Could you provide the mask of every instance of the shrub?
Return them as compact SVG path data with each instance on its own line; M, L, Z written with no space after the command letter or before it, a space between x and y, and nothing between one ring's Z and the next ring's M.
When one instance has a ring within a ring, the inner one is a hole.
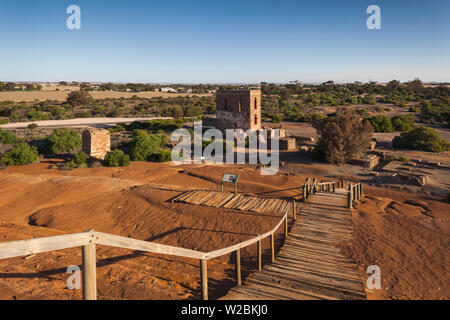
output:
M113 128L109 128L110 133L118 132L122 132L127 130L126 129L123 125L119 124L116 124Z
M171 151L167 150L162 150L155 154L155 160L159 162L168 162L172 160L171 157Z
M278 123L282 122L283 118L283 115L281 114L275 114L273 115L272 116L272 122L274 123Z
M67 98L66 102L72 106L73 107L87 105L90 103L91 98L88 92L89 91L82 90L78 90L80 91L74 91L70 92Z
M20 141L13 133L8 131L3 131L0 127L0 141L4 144L12 144L16 143Z
M29 124L27 128L31 130L38 128L38 125L36 123L32 123L30 124Z
M77 132L69 130L65 128L58 129L51 135L45 141L47 152L54 154L58 154L68 152L81 147L81 140L80 136Z
M148 132L146 130L140 129L134 129L133 132L133 134L135 137L140 136L144 136L148 135Z
M380 133L389 133L394 132L394 129L391 121L387 116L381 115L377 115L369 118L368 119L373 127L374 131Z
M416 112L414 113L420 112L420 109L417 107L410 107L409 110L409 112Z
M0 164L7 165L23 165L35 162L39 160L38 152L36 147L31 146L26 143L20 143L15 145L12 149L6 152L0 159Z
M362 121L360 117L353 111L346 109L337 114L336 117L329 118L325 121L316 122L314 125L320 137L317 147L315 151L317 157L324 157L326 161L331 163L342 164L365 152L369 145L373 134L373 129L369 121Z
M144 161L148 160L151 155L155 153L160 149L161 145L161 137L157 135L142 135L136 137L132 143L131 154L131 159L134 161Z
M130 165L130 157L121 150L117 149L116 149L107 153L104 160L104 165L109 167L113 167L126 166Z
M441 152L450 150L450 143L440 138L440 133L429 127L417 127L410 131L402 133L401 135L393 139L393 146L396 148L407 148L431 152Z
M87 167L88 161L91 158L86 153L82 152L78 152L72 160L66 163L67 166L73 168Z
M415 126L414 121L414 115L398 115L393 117L391 121L395 131L403 131L403 132L412 130Z

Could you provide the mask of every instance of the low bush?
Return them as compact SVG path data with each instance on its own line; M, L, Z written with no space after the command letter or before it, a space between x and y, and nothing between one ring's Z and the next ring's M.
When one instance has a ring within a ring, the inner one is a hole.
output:
M36 123L32 123L28 125L27 128L31 130L38 128L38 125Z
M441 152L450 150L450 143L446 141L441 138L439 132L431 128L427 127L417 127L410 131L405 132L398 136L393 139L393 146L396 148L408 148L416 150L426 151L431 152Z
M31 146L26 143L20 143L15 145L12 149L6 152L0 159L0 165L12 166L15 165L23 165L35 162L39 160L39 155L36 147Z
M104 160L104 165L109 167L113 167L126 166L130 165L130 157L121 150L117 149L116 149L107 153Z
M15 136L12 132L8 131L3 131L0 127L0 142L2 142L4 144L12 144L16 143L20 141L20 139Z
M394 128L392 124L391 119L386 116L382 115L377 115L369 118L368 119L373 127L374 128L374 132L381 133L390 133L394 132Z
M88 166L88 162L90 158L86 153L82 152L78 152L72 160L66 163L67 166L73 168L79 168L86 167Z
M168 162L172 160L171 155L171 151L167 150L161 150L157 153L156 153L154 157L155 161L162 162Z
M401 131L403 132L412 130L415 126L414 121L414 115L413 115L407 114L409 115L398 115L393 117L391 121L395 131Z

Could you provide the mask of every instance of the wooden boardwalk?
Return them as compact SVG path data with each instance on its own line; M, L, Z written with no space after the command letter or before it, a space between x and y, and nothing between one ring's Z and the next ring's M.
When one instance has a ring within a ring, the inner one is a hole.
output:
M350 241L352 237L352 231L351 210L346 208L346 190L337 188L336 193L317 193L310 196L307 203L303 204L293 224L288 237L277 256L275 262L266 264L260 272L255 272L249 275L241 286L234 287L221 299L228 300L247 300L294 299L298 300L307 299L365 299L366 295L361 277L354 262L344 256L336 246L343 241Z
M292 214L294 203L293 205L293 200L288 200L276 198L262 197L230 193L224 193L216 191L206 190L201 190L199 191L188 191L173 199L172 202L179 202L221 208L249 211L258 213L269 212L275 212L283 215L287 212Z

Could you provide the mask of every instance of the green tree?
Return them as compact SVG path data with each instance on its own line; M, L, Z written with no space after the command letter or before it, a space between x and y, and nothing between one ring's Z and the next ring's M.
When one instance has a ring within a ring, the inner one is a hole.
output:
M16 145L10 150L5 153L0 159L0 164L7 165L23 165L35 162L39 160L38 152L36 147L33 147L24 142Z
M8 131L3 131L0 127L0 141L4 144L12 144L16 143L20 141L20 139L15 136L12 132Z
M161 142L162 144L161 138L157 135L138 135L134 140L132 144L131 153L130 153L132 161L144 161L148 160L150 156L157 152L161 147Z
M368 119L373 127L375 132L384 133L390 133L394 132L394 128L391 121L387 116L381 115L377 115L369 118Z
M395 131L403 131L403 132L412 130L415 126L414 121L414 115L409 114L407 115L398 115L393 117L391 121Z
M65 153L76 149L81 147L81 140L80 136L76 131L72 131L65 128L58 129L51 135L45 140L46 148L48 153L57 154Z
M439 132L431 128L420 126L422 127L417 127L412 130L407 132L403 132L400 136L395 137L393 140L393 146L396 148L407 148L431 152L441 152L450 150L450 143L446 141L441 138Z

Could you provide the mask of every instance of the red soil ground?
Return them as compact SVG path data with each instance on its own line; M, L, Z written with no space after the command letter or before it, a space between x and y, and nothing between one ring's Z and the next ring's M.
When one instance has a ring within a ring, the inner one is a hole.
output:
M0 172L0 242L79 232L89 229L197 250L208 251L226 247L270 230L278 223L279 217L268 214L263 215L177 203L172 204L170 200L182 191L201 188L218 189L220 180L224 172L240 174L239 192L255 194L270 194L276 196L287 196L299 193L298 187L305 181L303 174L279 172L276 176L261 176L255 168L244 166L173 166L169 164L143 163L136 162L125 168L104 168L61 171L47 169L53 162L10 168ZM449 205L439 201L410 194L367 187L367 196L354 213L354 242L337 244L360 264L362 277L366 280L365 268L373 263L381 267L383 289L368 293L368 298L405 299L448 299L450 294L446 285L448 278L446 271L449 237ZM100 299L196 299L200 297L199 265L196 260L97 246L97 279ZM81 299L81 291L66 289L67 266L81 264L81 250L77 248L19 258L0 260L0 299ZM221 297L233 284L234 260L228 255L208 262L210 299ZM242 252L244 277L256 266L256 245ZM269 242L265 241L262 248L268 254ZM283 242L280 233L276 240L279 247Z

